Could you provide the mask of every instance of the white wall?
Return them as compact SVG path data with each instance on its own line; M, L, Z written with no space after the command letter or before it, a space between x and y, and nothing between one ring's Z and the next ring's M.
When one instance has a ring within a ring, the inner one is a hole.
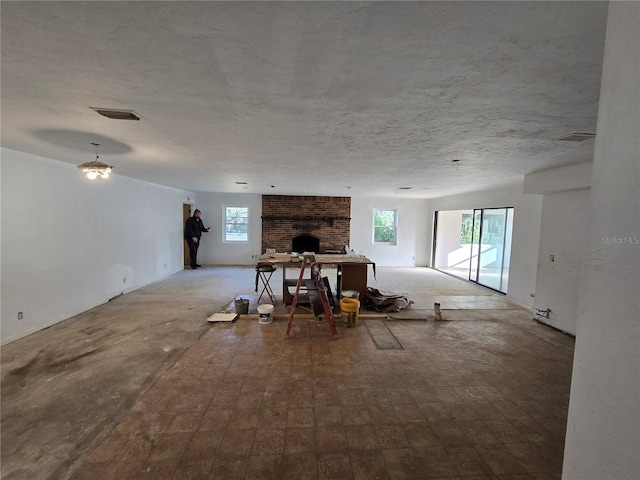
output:
M143 182L116 175L105 181L91 181L85 178L74 165L2 148L0 164L1 174L1 323L2 344L11 341L75 315L107 301L112 297L160 279L183 268L182 204L192 193ZM23 312L24 318L18 321L18 312Z
M592 179L592 161L580 164L573 165L532 173L525 176L524 183L525 192L544 194L541 226L537 281L534 307L541 310L551 309L548 319L538 315L539 320L575 336L578 314L578 306L582 272L585 259L588 226L590 211L590 190ZM553 254L555 261L550 261Z
M354 197L351 201L351 248L357 252L361 251L377 265L386 266L429 266L429 254L431 239L432 216L429 209L430 200L423 200L392 198L375 199ZM374 209L398 210L398 232L396 245L373 245L372 233Z
M640 2L609 2L608 20L595 147L591 193L590 224L588 231L586 260L582 280L563 470L563 479L638 479L640 472L640 262L640 109Z
M427 200L397 199L384 199L378 200L351 198L351 249L362 251L378 265L401 266L427 265L431 232L431 223ZM201 209L203 222L208 227L212 227L211 232L203 234L202 243L198 255L198 263L212 265L254 265L261 252L261 234L262 196L254 194L230 194L197 192L195 207ZM248 244L224 244L223 239L223 209L225 205L246 206L250 207L250 237ZM394 246L374 246L372 240L373 208L398 209L398 243Z
M206 228L211 226L211 232L202 234L201 245L198 251L198 263L205 265L254 265L261 252L262 214L262 196L257 194L207 193L196 193L196 208L201 209L201 217ZM244 206L249 207L249 240L247 244L240 243L232 244L223 242L224 206Z
M397 199L384 199L378 200L351 198L351 224L350 228L351 248L357 251L362 251L378 265L402 266L427 265L431 232L431 223L427 200ZM254 194L230 194L197 192L196 197L196 208L200 208L205 226L212 227L211 232L204 234L198 256L199 263L211 265L254 265L261 252L261 234L262 196ZM250 237L248 244L223 244L223 209L225 205L246 206L250 207ZM398 243L394 246L374 246L372 240L373 208L398 209Z
M456 252L461 250L460 239L462 216L463 213L472 213L472 211L461 211L442 211L438 213L436 247L435 263L434 268L455 266L462 267L465 265L457 265L458 259L453 260L450 257L451 252ZM468 270L469 262L470 249L464 249L464 255L466 267Z
M535 294L537 264L539 244L542 206L542 195L523 194L523 183L518 184L486 191L473 192L465 194L440 198L431 200L431 217L435 211L452 210L466 210L476 208L514 207L514 219L508 289L507 296L521 305L533 306L533 298L530 294Z
M580 287L586 248L587 230L589 218L590 190L575 191L544 195L542 214L542 223L534 307L542 310L551 309L549 319L538 318L543 322L574 335L576 331ZM552 254L555 260L549 259Z
M538 194L555 193L562 191L568 191L585 189L591 187L592 177L592 161L583 163L535 172L525 175L524 182L524 193Z

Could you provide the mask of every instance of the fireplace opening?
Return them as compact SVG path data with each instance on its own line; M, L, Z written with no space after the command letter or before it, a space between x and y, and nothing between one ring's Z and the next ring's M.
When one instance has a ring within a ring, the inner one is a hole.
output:
M300 235L292 238L292 252L312 252L319 253L320 249L320 239L312 235Z

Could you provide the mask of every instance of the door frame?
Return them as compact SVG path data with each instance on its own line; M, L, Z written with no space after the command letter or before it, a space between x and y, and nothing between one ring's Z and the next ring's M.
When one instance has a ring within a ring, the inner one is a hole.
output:
M506 210L505 223L503 230L503 249L501 261L500 289L504 286L504 268L507 257L504 250L506 242L506 234L510 218L512 224L515 213L515 209L512 205L505 207L494 207L472 208L449 210L434 210L432 239L431 262L432 268L454 276L499 293L507 295L507 292L494 288L479 281L481 265L482 250L480 245L483 234L484 212L490 210ZM472 216L471 235L471 241L468 264L464 269L467 270L466 275L461 271L461 275L441 270L436 264L436 260L438 257L438 230L441 228L439 215L443 212L460 212L470 211ZM509 243L509 256L511 255L512 245L512 239Z
M189 264L190 264L190 257L188 245L184 238L184 230L187 219L192 216L191 209L194 204L190 203L183 203L183 218L182 225L183 233L182 237L183 241L183 266Z
M506 295L508 293L502 290L504 279L505 248L507 228L510 214L513 222L514 207L489 207L485 208L473 208L472 239L472 258L470 262L469 275L469 281L484 287ZM505 220L502 235L503 248L501 259L500 277L499 288L495 288L480 282L480 275L482 251L482 242L485 210L505 210ZM475 278L472 280L473 252L474 239L476 231L475 225L476 217L476 212L479 212L479 228L477 229L478 235L478 243ZM510 241L509 256L511 255L511 243Z

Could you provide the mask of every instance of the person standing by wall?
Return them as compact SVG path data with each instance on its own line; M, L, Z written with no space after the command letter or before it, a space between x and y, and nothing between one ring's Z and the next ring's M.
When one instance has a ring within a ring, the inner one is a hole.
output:
M197 263L197 253L200 242L202 232L209 232L211 228L205 228L201 219L201 210L196 209L192 217L189 217L186 221L184 235L188 245L190 254L190 264L192 269L202 266Z

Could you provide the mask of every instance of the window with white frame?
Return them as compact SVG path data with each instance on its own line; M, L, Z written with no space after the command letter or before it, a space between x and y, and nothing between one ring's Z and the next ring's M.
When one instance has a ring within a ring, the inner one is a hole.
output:
M374 209L373 222L373 243L377 244L396 245L397 233L397 210L392 210Z
M224 206L224 242L233 243L244 243L248 242L249 212L249 208L241 206Z

